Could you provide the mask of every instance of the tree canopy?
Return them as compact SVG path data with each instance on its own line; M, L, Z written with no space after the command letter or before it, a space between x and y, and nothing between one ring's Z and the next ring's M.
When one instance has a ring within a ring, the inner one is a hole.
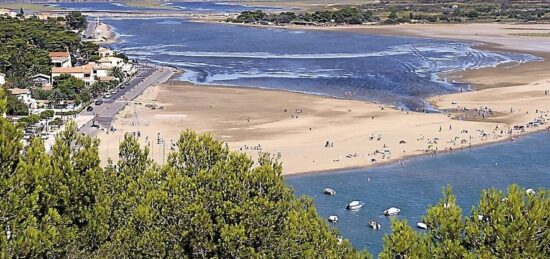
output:
M87 21L86 17L79 12L75 11L71 11L66 17L66 21L68 26L72 29L75 30L85 30L87 26Z
M422 234L414 231L405 221L397 220L392 222L392 234L384 237L384 248L379 258L424 258L428 257L437 258L550 258L550 201L547 190L543 189L534 192L523 189L516 185L511 185L506 194L495 189L484 190L478 205L473 208L470 217L463 217L461 208L456 205L456 201L450 187L443 188L443 197L437 205L429 208L422 220L428 227L427 233Z
M53 91L49 94L49 98L56 101L65 100L76 100L77 102L90 100L90 95L86 92L85 82L71 75L67 74L62 74L54 78Z
M348 241L340 241L335 230L329 228L326 222L318 216L311 200L307 198L296 198L281 176L281 165L276 159L264 153L256 163L245 155L230 151L226 145L208 135L198 135L190 131L183 132L177 143L178 150L170 154L167 165L161 166L150 160L148 148L141 148L134 136L126 135L120 146L119 161L102 168L99 163L98 140L79 134L74 124L58 134L51 152L47 153L41 140L35 137L26 148L21 143L22 132L4 119L0 119L0 196L0 251L1 257L94 257L101 258L148 257L256 258L260 257L275 258L363 258L369 255L353 249Z
M268 14L260 10L254 11L244 11L234 19L232 18L228 19L229 22L247 23L270 22L277 24L284 24L294 22L330 23L347 24L361 24L365 22L377 21L379 17L375 17L371 11L365 11L352 7L346 7L334 11L326 10L309 13L301 13L297 14L293 12L282 12L278 14Z

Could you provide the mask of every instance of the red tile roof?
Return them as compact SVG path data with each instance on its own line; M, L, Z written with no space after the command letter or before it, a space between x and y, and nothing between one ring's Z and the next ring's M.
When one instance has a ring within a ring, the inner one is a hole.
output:
M69 58L70 56L69 52L65 51L66 52L50 52L48 53L50 58Z

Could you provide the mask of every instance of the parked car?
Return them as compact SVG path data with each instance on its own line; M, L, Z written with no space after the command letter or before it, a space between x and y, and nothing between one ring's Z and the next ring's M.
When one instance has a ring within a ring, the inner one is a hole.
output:
M93 111L94 108L92 106L88 106L86 109L88 112Z
M100 99L97 99L95 102L95 105L100 105L104 102Z

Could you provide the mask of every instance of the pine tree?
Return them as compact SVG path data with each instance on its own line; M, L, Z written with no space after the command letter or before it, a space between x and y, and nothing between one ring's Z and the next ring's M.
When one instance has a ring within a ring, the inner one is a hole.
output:
M430 254L426 242L426 238L413 230L405 220L392 220L392 234L384 236L383 240L384 242L384 246L382 251L379 255L379 259L408 258L430 258Z
M443 196L437 205L428 209L426 214L422 220L428 227L427 235L430 241L430 255L440 258L458 258L467 256L468 253L462 244L464 224L461 208L457 206L455 197L450 186L445 186L442 191Z

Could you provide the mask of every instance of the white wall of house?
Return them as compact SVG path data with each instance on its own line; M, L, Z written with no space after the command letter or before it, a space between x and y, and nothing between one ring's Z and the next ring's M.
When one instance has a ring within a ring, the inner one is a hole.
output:
M89 85L95 82L95 76L90 70L90 73L78 73L74 72L68 73L52 73L52 77L55 81L55 77L57 77L63 74L68 74L75 77L76 78L80 79L86 83L86 85Z
M104 64L108 64L112 67L121 67L125 64L123 59L115 57L107 57L99 60L99 63Z
M52 63L54 67L72 67L72 65L70 59L66 59L64 60L58 59L60 60L52 60Z
M0 73L0 85L4 85L5 83L5 74Z
M108 57L113 55L114 54L112 50L104 48L100 48L98 54L99 52L99 56L102 58Z
M101 78L102 77L110 76L109 75L109 69L104 68L100 68L95 70L96 74L96 76Z

